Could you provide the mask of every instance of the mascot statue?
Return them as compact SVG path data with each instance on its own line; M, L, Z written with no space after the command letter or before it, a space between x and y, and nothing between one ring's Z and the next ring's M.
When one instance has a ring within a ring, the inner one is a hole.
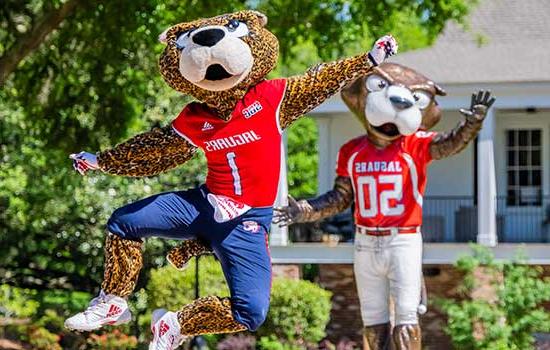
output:
M185 163L200 149L206 154L208 171L205 184L195 189L158 194L117 209L108 221L105 248L104 278L99 296L93 299L87 309L66 320L66 328L84 331L94 330L105 325L117 325L130 321L131 315L126 299L133 292L142 264L143 238L154 237L188 240L186 247L188 256L212 250L220 262L230 290L230 299L211 296L198 299L178 311L157 310L153 313L151 349L175 349L186 337L209 333L225 333L256 329L263 323L269 307L271 276L271 265L266 239L272 218L280 168L281 132L296 120L355 79L364 75L397 50L397 44L390 35L377 40L371 51L354 57L316 66L304 74L284 79L266 80L266 76L275 66L278 55L278 40L266 27L267 16L255 11L242 11L174 25L158 37L166 46L159 63L162 77L175 90L193 96L197 101L187 105L170 125L138 135L115 147L95 154L84 152L71 155L76 169L83 174L90 170L98 170L109 174L128 176L153 176ZM177 265L186 261L171 261ZM173 254L174 259L183 257Z
M296 201L290 198L289 207L277 208L274 221L284 225L297 222L315 221L341 212L355 202L354 215L356 226L354 268L364 326L364 338L371 350L389 349L392 336L395 349L421 349L421 333L417 312L420 303L422 284L422 241L421 234L423 194L426 186L427 166L433 160L441 159L460 152L479 132L488 109L494 101L489 92L481 91L472 95L470 108L460 110L466 119L449 133L427 132L441 119L441 112L435 100L435 95L446 95L438 85L412 69L396 64L384 63L352 83L342 91L343 100L366 128L366 134L344 144L339 151L334 189L313 199ZM390 295L395 302L395 326L391 336L389 303Z

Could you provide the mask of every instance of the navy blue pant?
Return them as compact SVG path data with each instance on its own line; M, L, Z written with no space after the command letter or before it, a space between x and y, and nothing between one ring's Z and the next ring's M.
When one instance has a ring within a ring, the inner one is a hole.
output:
M269 307L271 282L271 261L267 244L267 235L271 222L273 212L272 208L253 208L240 217L224 223L217 223L213 217L214 210L206 198L207 190L205 186L191 190L158 194L117 209L108 221L108 228L110 232L123 238L135 240L148 237L159 237L173 239L192 239L197 238L208 244L213 250L220 262L231 293L232 309L234 318L254 332L264 321Z

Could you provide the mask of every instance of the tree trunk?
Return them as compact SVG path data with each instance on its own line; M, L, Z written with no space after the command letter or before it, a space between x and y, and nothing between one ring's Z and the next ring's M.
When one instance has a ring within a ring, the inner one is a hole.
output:
M28 33L24 35L6 52L4 56L0 58L0 87L3 86L8 77L17 67L20 62L37 48L44 41L48 34L55 30L68 15L72 13L77 6L83 1L81 0L69 0L58 8L44 14L37 21L35 26Z

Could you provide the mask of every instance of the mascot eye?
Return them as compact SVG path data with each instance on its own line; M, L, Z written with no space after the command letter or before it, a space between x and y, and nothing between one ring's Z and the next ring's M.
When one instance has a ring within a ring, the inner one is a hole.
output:
M226 27L228 31L228 35L232 37L236 37L239 38L249 34L249 30L246 24L246 23L238 21L233 19L229 21L226 25Z
M382 90L389 85L387 81L381 77L377 75L372 75L367 78L366 85L367 89L369 92L373 92Z
M229 30L230 31L232 32L236 30L238 27L240 23L238 20L232 19L232 21L231 19L227 25L226 25Z
M416 106L421 109L424 109L429 106L430 102L431 104L432 97L430 94L424 91L414 91L413 94L413 98L414 96Z
M177 48L180 50L183 50L188 44L190 40L190 35L193 30L187 30L189 31L182 32L178 34L177 35L177 39L175 43Z

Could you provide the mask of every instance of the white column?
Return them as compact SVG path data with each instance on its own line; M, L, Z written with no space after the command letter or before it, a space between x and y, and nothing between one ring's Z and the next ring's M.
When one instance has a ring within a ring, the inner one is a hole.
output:
M334 169L334 163L331 159L331 135L330 130L331 118L327 116L320 116L315 118L317 124L318 134L318 187L318 193L324 193L331 189L332 189Z
M477 164L477 175L478 191L477 195L478 213L478 225L477 242L483 245L494 247L497 243L496 213L497 209L496 193L496 180L494 152L495 116L495 108L490 108L478 137Z
M287 175L286 154L286 150L287 138L286 131L283 135L283 142L281 142L281 158L280 173L278 190L277 197L275 203L275 207L284 206L288 205L288 188ZM277 225L272 224L271 228L270 237L270 245L283 246L288 245L288 227L280 227Z

